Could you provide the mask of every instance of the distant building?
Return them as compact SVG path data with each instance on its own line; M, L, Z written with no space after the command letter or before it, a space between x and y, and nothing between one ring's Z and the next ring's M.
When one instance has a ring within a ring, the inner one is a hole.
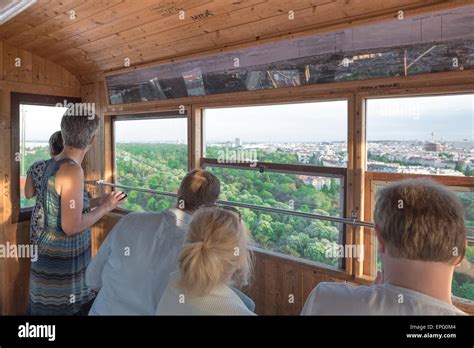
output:
M298 159L298 160L300 163L309 164L310 160L312 156L312 154L310 153L297 153Z
M425 146L425 150L428 151L435 152L439 152L441 149L441 144L437 143L426 143Z
M235 147L242 147L242 140L239 138L235 138Z

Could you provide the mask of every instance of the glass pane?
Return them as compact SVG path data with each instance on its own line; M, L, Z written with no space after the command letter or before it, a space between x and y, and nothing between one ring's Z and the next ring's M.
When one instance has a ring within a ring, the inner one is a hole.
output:
M218 159L219 163L247 163L251 164L257 161L266 162L303 164L320 166L347 167L347 101L337 101L260 106L227 108L206 109L204 115L205 157Z
M61 119L67 108L62 107L35 105L20 104L20 109L20 199L20 208L32 207L35 203L35 198L27 199L24 194L24 189L28 168L35 162L41 160L46 160L50 158L48 141L51 135L60 129Z
M177 192L180 183L188 169L187 130L187 118L163 118L161 119L124 120L115 121L115 150L116 182L121 184L170 192ZM121 207L133 210L141 210L162 211L177 199L158 196L136 191L130 191L127 200Z
M467 299L474 300L474 243L468 243L465 256L460 266L455 269L455 272L453 277L452 290L453 295Z
M247 203L260 206L266 206L308 212L323 215L342 216L341 180L314 176L274 173L261 173L249 170L207 167L206 169L215 174L221 180L221 200ZM340 243L342 235L342 225L330 222L256 210L238 208L243 212L243 217L247 224L257 245L262 248L331 265L337 266L339 258L327 251L334 249L334 245Z
M452 290L453 295L469 299L474 301L474 243L468 241L465 257L460 266L455 268L453 279ZM474 189L468 192L455 187L451 188L460 199L464 209L465 215L465 222L468 236L474 237ZM377 257L377 261L376 266L378 271L381 271L382 267L380 255L378 249L378 243L376 243ZM374 199L377 193L385 184L377 184L375 186L375 190ZM374 205L376 201L373 199Z
M165 210L176 206L177 198L172 197L144 192L133 190L126 190L128 196L124 203L120 205L121 208L140 212L146 211L157 212L161 212ZM117 190L121 190L119 187Z
M422 97L370 99L367 103L367 170L377 172L408 173L417 174L460 176L474 176L474 159L473 155L474 147L474 94L450 95Z

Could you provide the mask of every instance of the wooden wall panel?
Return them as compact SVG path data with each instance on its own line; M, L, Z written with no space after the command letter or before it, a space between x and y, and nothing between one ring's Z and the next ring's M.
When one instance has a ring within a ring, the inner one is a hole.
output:
M265 314L265 266L264 259L262 258L255 257L255 264L254 272L251 283L247 286L249 296L253 299L256 305L256 313L260 315Z
M1 221L0 226L0 242L2 245L6 245L5 216L4 205L5 193L8 192L6 187L8 180L8 176L2 164L6 161L8 156L6 151L4 134L8 131L9 110L7 110L7 106L8 93L0 88L0 162L0 217ZM0 286L0 314L4 313L6 291L6 287L3 285L3 281L6 280L6 269L4 264L2 267L2 262L5 263L5 261L0 260L0 284L3 286ZM4 61L1 58L0 61Z
M32 59L32 53L27 51L23 49L19 49L19 57L21 60L21 65L19 69L19 81L22 82L29 83L33 83L33 73L32 68L33 64Z
M75 76L64 70L63 74L57 74L61 69L57 64L46 60L21 49L20 50L0 40L0 241L1 245L12 244L29 244L29 221L16 224L12 223L11 182L12 178L11 155L10 97L12 92L67 96L76 97L80 96L79 84ZM0 258L0 314L26 314L28 307L29 275L31 263L31 259L5 258ZM21 58L21 66L15 67L15 58ZM46 74L46 66L49 70L49 75Z
M0 40L0 80L3 80L4 78L4 60L3 58L4 54L4 46L3 41Z
M38 56L34 55L33 58L33 83L36 84L46 84L45 60L45 59L42 58Z
M291 264L285 263L283 266L283 291L282 295L283 305L282 312L286 315L300 315L304 302L303 301L303 271L301 268Z
M265 293L264 291L265 299L265 315L275 315L282 312L286 298L283 298L283 264L275 260L269 259L264 259L265 271L264 285Z
M4 53L3 58L4 64L3 62L4 68L4 79L11 81L19 81L19 69L15 65L16 59L19 58L19 49L8 44L4 41L3 49Z

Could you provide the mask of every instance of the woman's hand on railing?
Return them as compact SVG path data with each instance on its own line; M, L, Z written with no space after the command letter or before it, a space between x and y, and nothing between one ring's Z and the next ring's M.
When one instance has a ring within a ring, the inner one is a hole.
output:
M114 192L106 193L105 194L101 196L101 200L107 211L109 212L113 210L120 204L121 204L126 196L127 195L123 192L119 192L115 191Z

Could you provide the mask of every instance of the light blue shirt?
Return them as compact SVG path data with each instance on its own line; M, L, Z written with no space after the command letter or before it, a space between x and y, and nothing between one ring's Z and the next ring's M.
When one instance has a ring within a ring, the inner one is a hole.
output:
M88 315L154 315L161 297L168 283L170 274L178 269L178 258L184 242L191 215L173 207L162 213L147 212L143 213L131 213L123 217L112 230L87 268L86 277L87 286L99 292Z

